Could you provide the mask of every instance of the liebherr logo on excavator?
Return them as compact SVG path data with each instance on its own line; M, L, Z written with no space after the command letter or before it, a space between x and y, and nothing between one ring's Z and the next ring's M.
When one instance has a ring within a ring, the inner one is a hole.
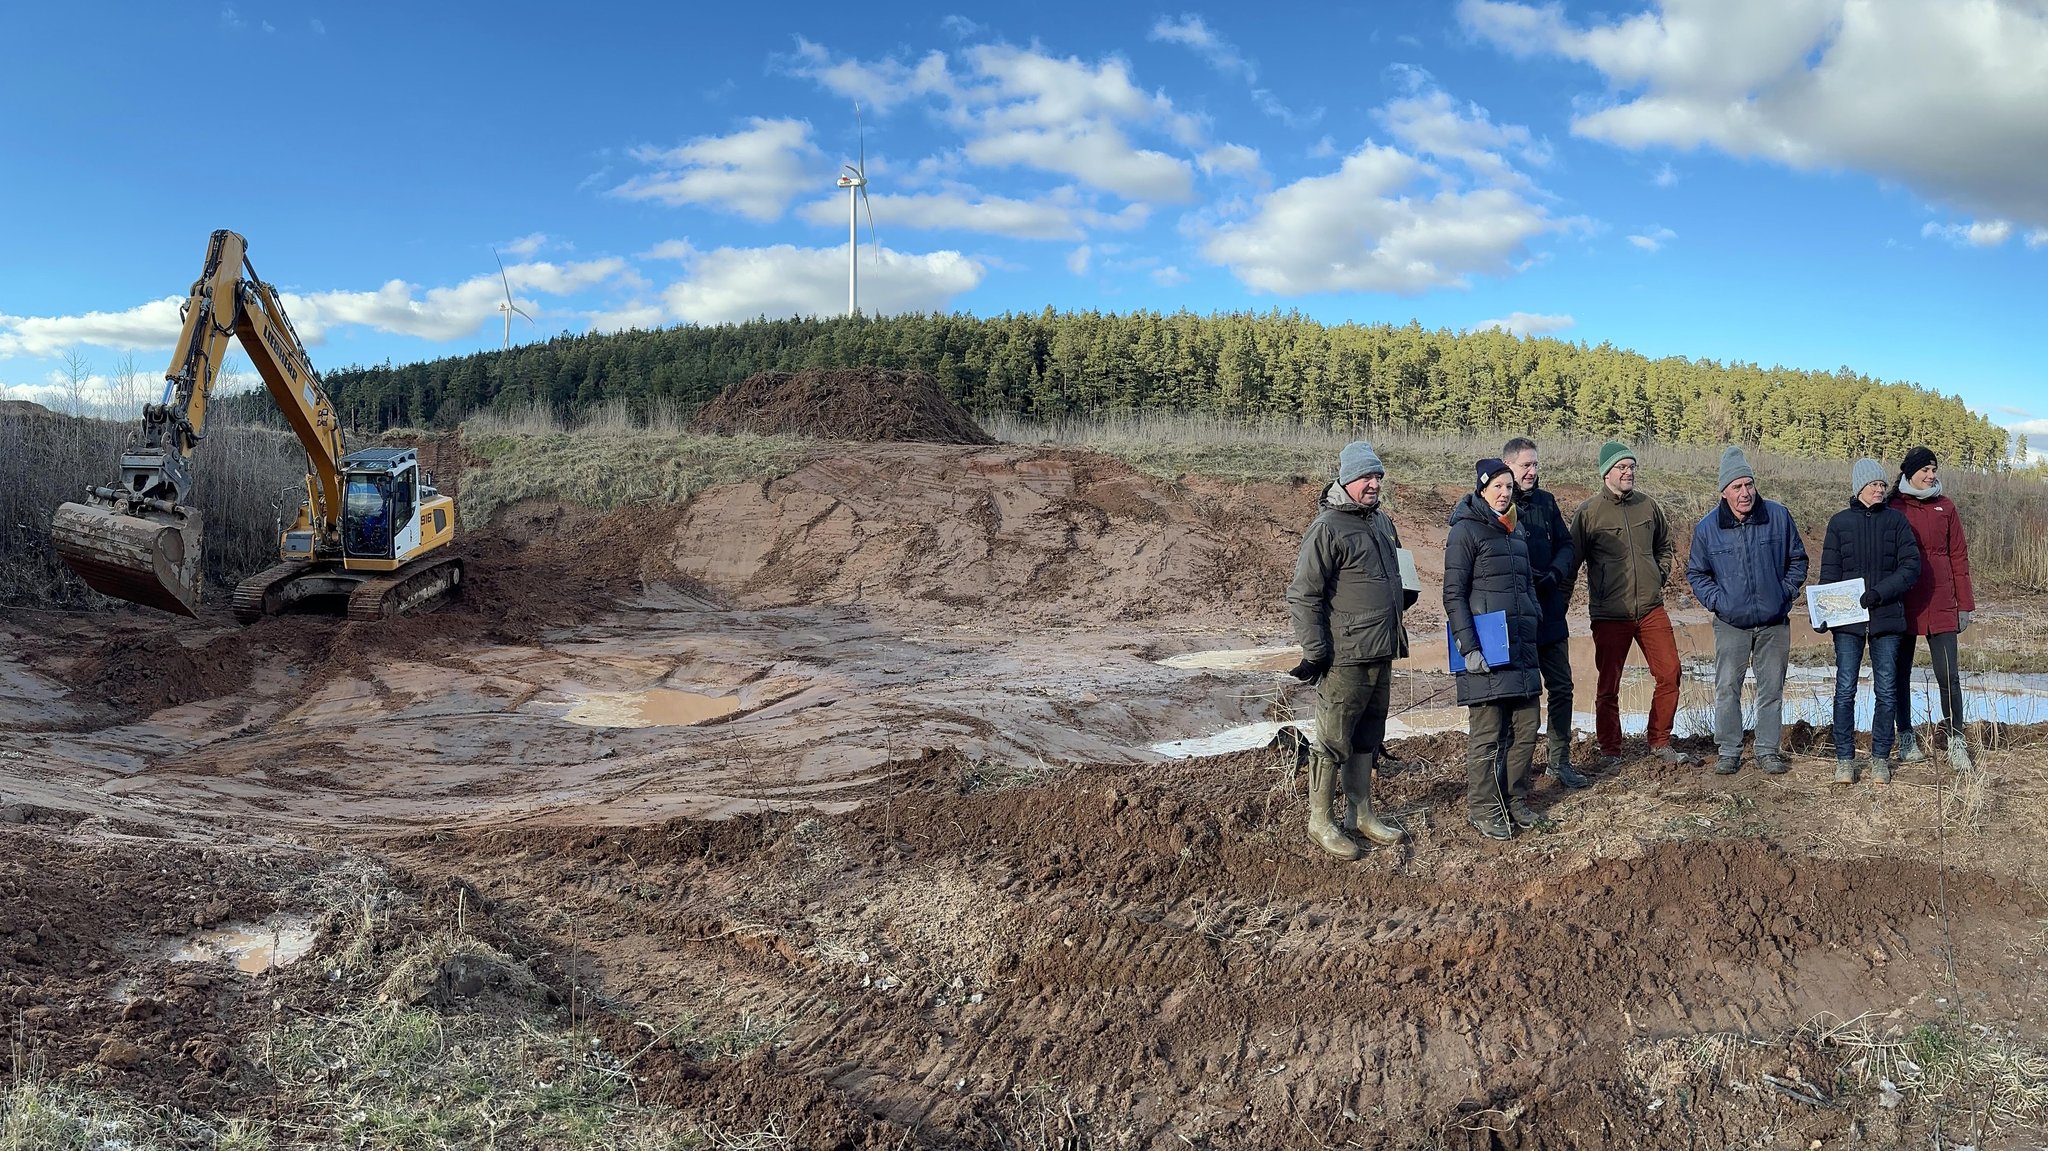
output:
M278 361L290 374L295 382L300 374L297 359L283 343L275 327L266 327L263 334L265 342L269 347Z

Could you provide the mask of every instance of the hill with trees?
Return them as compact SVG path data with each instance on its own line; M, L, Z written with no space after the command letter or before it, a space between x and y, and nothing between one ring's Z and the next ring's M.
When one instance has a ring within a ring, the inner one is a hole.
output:
M789 319L559 337L540 344L405 365L343 368L324 377L339 409L358 427L449 425L476 411L545 405L570 414L622 400L634 410L696 405L756 371L865 366L928 370L952 399L979 413L1006 412L1040 420L1125 413L1190 412L1234 418L1421 430L1514 429L1683 444L1747 443L1790 454L1895 459L1913 444L1928 444L1950 465L1997 471L2008 463L2007 433L1955 397L1842 369L1831 373L1677 357L1654 359L1610 345L1384 324L1325 325L1293 312L1196 314L1057 312Z

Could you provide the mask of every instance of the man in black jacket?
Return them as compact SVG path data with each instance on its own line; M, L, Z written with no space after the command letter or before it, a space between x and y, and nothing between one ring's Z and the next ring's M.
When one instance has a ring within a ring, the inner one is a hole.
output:
M1539 660L1547 706L1548 769L1562 786L1581 789L1591 782L1570 763L1574 698L1566 616L1576 573L1577 558L1569 526L1554 497L1539 486L1538 447L1532 439L1515 436L1504 445L1501 457L1515 476L1514 500L1520 522L1527 528L1531 563L1542 613L1537 638Z
M1335 480L1324 490L1319 513L1304 536L1286 599L1303 658L1290 674L1317 686L1316 743L1309 762L1309 834L1324 851L1347 860L1360 857L1360 844L1347 833L1355 832L1375 844L1392 845L1405 840L1405 832L1374 815L1371 793L1374 760L1384 737L1394 660L1408 653L1402 615L1415 596L1402 588L1397 553L1401 543L1392 522L1379 505L1386 470L1371 445L1360 440L1342 449ZM1347 808L1341 823L1332 822L1332 804L1340 772Z

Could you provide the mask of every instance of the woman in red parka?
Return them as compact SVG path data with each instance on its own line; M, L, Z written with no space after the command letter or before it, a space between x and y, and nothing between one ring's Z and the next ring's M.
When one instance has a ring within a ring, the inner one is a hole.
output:
M1964 734L1958 659L1958 635L1968 627L1975 606L1963 528L1955 504L1943 493L1935 454L1923 445L1905 453L1896 490L1889 503L1910 521L1923 558L1919 578L1905 599L1909 630L1899 649L1895 712L1899 733L1898 748L1902 762L1917 762L1927 758L1915 735L1910 712L1911 680L1917 637L1926 637L1939 697L1951 764L1962 771L1973 768Z

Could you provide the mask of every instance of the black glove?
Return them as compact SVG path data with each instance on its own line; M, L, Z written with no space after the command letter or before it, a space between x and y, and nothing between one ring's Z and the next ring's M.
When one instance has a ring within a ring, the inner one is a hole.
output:
M1866 609L1878 607L1881 598L1877 590L1871 589L1865 591L1860 598L1859 604Z
M1823 624L1816 625L1815 630L1819 633L1828 633L1830 629L1827 624L1823 623Z
M1317 660L1305 658L1287 673L1297 680L1307 683L1312 683L1323 677L1329 670L1331 663L1328 658Z
M1554 572L1546 570L1537 574L1535 578L1535 588L1539 598L1547 599L1554 593L1557 587L1557 578Z

